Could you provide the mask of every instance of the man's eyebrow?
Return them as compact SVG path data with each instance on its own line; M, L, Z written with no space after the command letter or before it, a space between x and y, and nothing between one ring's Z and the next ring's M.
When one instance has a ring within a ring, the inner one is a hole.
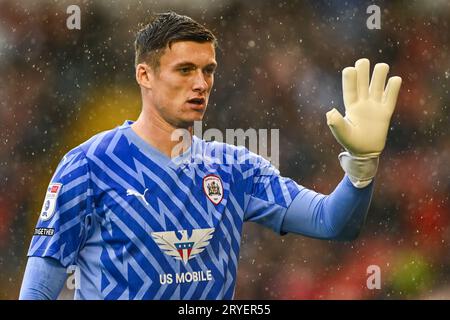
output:
M190 62L180 62L174 65L175 68L182 67L196 67L196 65L194 63Z
M174 68L187 67L197 67L197 65L191 62L185 61L181 62L180 62L174 65ZM212 62L208 64L207 63L206 67L217 67L217 63L216 62Z
M212 62L210 63L205 67L212 67L216 68L217 67L217 63L216 62Z

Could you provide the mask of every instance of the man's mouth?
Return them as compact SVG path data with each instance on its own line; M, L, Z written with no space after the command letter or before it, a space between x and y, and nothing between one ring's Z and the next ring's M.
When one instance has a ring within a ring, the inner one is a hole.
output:
M206 102L205 98L193 98L186 101L189 103L191 109L196 110L194 111L199 111L203 112L206 106Z
M205 103L205 99L203 98L194 98L187 101L187 102L198 105L204 105Z

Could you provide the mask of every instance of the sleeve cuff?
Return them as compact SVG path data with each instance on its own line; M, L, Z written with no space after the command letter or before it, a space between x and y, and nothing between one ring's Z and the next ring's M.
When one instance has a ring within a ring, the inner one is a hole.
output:
M372 181L376 174L378 166L379 160L379 156L361 157L351 155L349 152L343 152L338 156L341 166L344 171L348 176L352 184L357 188L363 188L368 186Z

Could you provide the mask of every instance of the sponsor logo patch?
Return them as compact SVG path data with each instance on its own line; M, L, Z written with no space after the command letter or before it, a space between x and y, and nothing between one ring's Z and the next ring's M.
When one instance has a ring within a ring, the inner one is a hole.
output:
M45 197L43 206L40 214L40 218L42 221L46 221L50 219L53 215L55 211L57 197L62 187L62 183L50 183L47 190L46 197Z
M187 264L188 260L192 258L203 251L205 247L209 244L209 240L212 238L215 228L208 228L204 229L193 229L189 237L188 230L175 231L157 232L150 233L154 240L162 251L166 254L175 258L175 259L183 261L184 264Z

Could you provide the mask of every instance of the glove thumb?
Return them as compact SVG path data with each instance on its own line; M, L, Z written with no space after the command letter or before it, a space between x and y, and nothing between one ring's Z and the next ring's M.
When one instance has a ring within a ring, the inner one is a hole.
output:
M346 120L342 116L339 111L334 108L326 113L327 123L336 139L340 142L342 146L346 145L351 135L351 124Z

